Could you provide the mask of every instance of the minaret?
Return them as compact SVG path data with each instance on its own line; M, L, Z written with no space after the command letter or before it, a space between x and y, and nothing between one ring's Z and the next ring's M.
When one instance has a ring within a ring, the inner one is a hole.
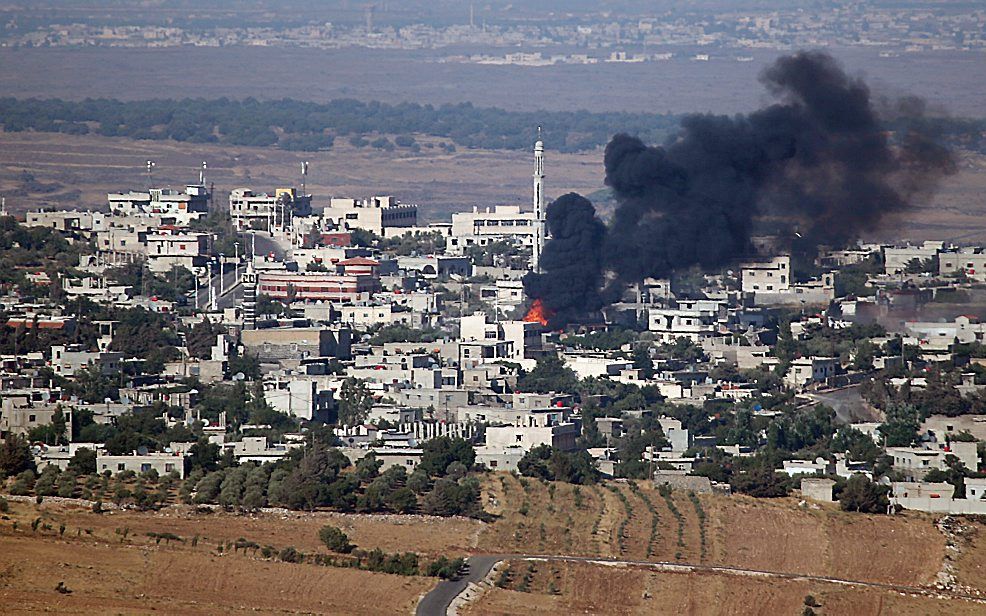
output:
M541 137L541 129L539 125L537 141L534 146L535 170L533 175L534 181L533 203L535 216L535 232L533 249L532 268L534 272L540 272L540 260L546 236L546 220L544 188L544 146Z
M256 328L256 313L258 277L253 267L253 259L251 255L244 273L242 277L243 295L243 330L252 330Z

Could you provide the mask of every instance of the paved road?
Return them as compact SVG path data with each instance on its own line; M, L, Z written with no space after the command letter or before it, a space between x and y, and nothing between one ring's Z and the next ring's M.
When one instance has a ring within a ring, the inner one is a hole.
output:
M247 246L255 245L256 255L266 255L273 253L277 259L283 259L286 253L285 249L277 242L265 233L247 232L243 234Z
M467 571L460 579L440 582L437 587L424 596L417 606L416 616L444 616L449 606L455 597L465 589L470 582L477 583L483 579L497 562L511 556L508 555L481 555L467 558Z
M858 385L854 385L826 392L817 392L807 395L813 400L827 405L835 410L837 421L847 424L866 420L871 413L868 409L859 392Z
M239 292L239 282L237 272L231 266L227 265L226 270L223 275L222 287L224 290L224 294L218 296L217 302L220 309L226 308L233 305ZM199 287L198 296L194 298L194 303L196 307L203 309L208 307L209 299L209 285L204 285ZM220 287L218 275L211 278L210 284L215 287L218 295ZM243 273L245 266L241 265L239 269L239 274Z
M823 576L723 566L676 562L659 562L553 555L508 555L478 555L467 559L471 570L460 580L443 582L421 599L416 612L417 616L444 616L454 598L465 589L469 582L477 582L485 577L496 563L502 560L511 560L577 562L605 565L622 565L642 567L671 572L705 572L752 577L764 577L777 579L814 581L839 585L881 589L903 593L927 596L942 596L970 601L986 606L986 598L945 590Z

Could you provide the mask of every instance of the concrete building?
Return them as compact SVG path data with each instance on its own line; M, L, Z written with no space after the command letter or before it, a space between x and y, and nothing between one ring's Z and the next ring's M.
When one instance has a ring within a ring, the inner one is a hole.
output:
M283 301L326 302L345 302L368 301L380 288L379 278L371 275L353 275L317 272L262 271L258 275L258 293Z
M483 312L478 312L471 315L462 317L460 321L460 338L464 343L477 341L494 342L509 342L511 347L508 359L521 363L525 359L532 359L542 349L541 338L542 326L537 323L522 321L496 321Z
M241 341L247 351L258 356L262 361L295 360L318 357L334 357L340 359L351 359L351 330L346 327L329 327L280 328L245 330L241 333Z
M937 441L943 442L960 434L965 433L971 434L977 441L986 441L986 415L963 415L952 417L941 415L931 415L921 424L921 433L931 433Z
M297 443L270 445L266 436L257 437L243 437L242 440L222 445L233 450L233 455L240 464L251 462L260 464L276 462L286 457L292 449L302 446Z
M520 206L510 205L501 205L482 210L474 206L472 211L452 213L451 237L447 240L448 248L451 252L460 252L469 247L486 245L495 241L505 240L533 247L537 234L537 212L522 212Z
M784 378L785 385L794 389L801 389L816 384L823 383L829 378L836 375L839 364L838 358L810 357L808 358L799 358L792 361L789 369Z
M148 266L154 272L167 272L176 267L183 267L191 271L205 267L213 257L213 234L199 233L175 227L160 227L156 232L146 234L143 238Z
M472 261L468 257L427 255L414 257L410 256L400 256L397 260L399 270L406 272L415 272L422 278L433 280L440 277L444 278L449 276L466 277L470 276L472 272Z
M966 498L960 499L954 498L954 486L949 483L933 483L917 481L907 482L895 482L891 483L890 501L892 506L899 506L905 509L957 515L981 515L986 514L986 501L982 500L982 492L984 485L984 479L966 479ZM970 496L970 480L977 496Z
M169 188L152 189L147 192L135 191L124 193L111 193L107 195L110 212L115 216L161 215L174 217L179 224L186 224L208 213L210 195L204 183L186 185L182 191Z
M973 248L965 248L941 252L938 256L938 274L944 276L961 274L972 280L980 282L986 281L986 254L980 246Z
M401 447L397 448L383 447L361 448L344 447L339 450L354 464L358 463L361 459L372 453L378 461L383 462L379 472L384 472L392 467L399 466L403 467L409 476L415 470L420 463L423 455L423 450L419 448L411 448Z
M648 329L656 334L657 340L662 343L672 343L679 338L686 338L695 342L700 342L706 339L724 333L727 316L726 303L714 300L680 300L673 308L648 308Z
M785 255L775 257L769 261L744 264L741 268L741 288L744 293L755 293L759 291L778 292L788 291L791 287L791 275L790 256Z
M485 433L487 446L495 448L518 447L526 451L541 445L547 445L565 451L574 451L576 447L576 440L580 434L580 428L578 424L567 422L545 426L495 426L487 427Z
M114 351L84 351L77 347L73 348L63 345L56 345L51 347L51 366L56 374L66 377L74 376L77 371L94 367L104 376L121 372L124 353Z
M885 273L889 275L897 275L905 272L911 262L916 260L922 263L935 260L944 247L941 241L925 241L921 246L883 247L883 254Z
M307 421L318 418L328 420L329 414L335 405L333 390L321 388L319 378L308 378L300 376L284 379L277 377L264 381L264 399L276 411Z
M978 470L978 454L976 442L954 441L948 444L942 443L933 443L923 447L887 447L886 452L892 459L894 469L901 472L909 481L921 481L931 469L946 470L948 466L946 458L953 455L970 470Z
M825 478L803 478L801 481L801 494L804 499L821 502L833 502L833 488L835 484L833 480Z
M364 199L340 198L331 198L329 206L321 212L325 228L332 226L343 231L357 229L362 229L384 237L387 229L417 227L417 205L400 204L393 196L377 196Z
M184 455L175 453L155 453L139 454L135 453L131 455L104 455L98 454L96 463L98 474L108 470L114 474L126 471L132 471L136 473L144 473L154 470L161 476L174 472L178 472L179 478L184 479L185 474L184 463Z
M250 230L261 230L271 233L276 230L291 229L291 221L294 216L310 216L312 195L302 195L294 188L276 188L273 194L255 192L247 187L232 190L229 199L229 212L235 229L239 231Z

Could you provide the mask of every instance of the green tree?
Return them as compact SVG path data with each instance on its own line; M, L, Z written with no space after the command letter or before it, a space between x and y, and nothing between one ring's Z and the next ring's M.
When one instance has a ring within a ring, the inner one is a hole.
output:
M884 438L886 446L890 447L897 446L909 446L918 439L918 433L920 426L920 421L917 409L913 405L902 403L893 403L886 410L884 423L879 426L879 431Z
M8 436L0 446L0 478L21 474L26 471L33 471L35 466L28 442L23 436L14 434Z
M319 532L319 539L330 551L340 553L348 553L352 551L354 547L350 542L348 537L343 531L336 527L330 525L326 525L321 528Z
M373 403L372 397L364 382L354 378L348 378L343 382L340 392L338 420L341 425L357 425L365 422Z
M549 355L538 360L535 368L528 373L521 376L518 380L517 387L518 391L541 393L551 393L555 392L570 393L576 391L578 380L575 373L565 365L562 359L555 355Z
M97 457L96 452L88 448L79 448L70 460L67 466L67 470L77 475L95 474L96 470L96 463Z
M887 494L889 488L870 481L866 476L857 473L849 479L839 495L839 500L842 510L879 514L886 513L889 505Z
M193 326L186 336L186 346L190 355L200 359L211 359L211 348L216 344L217 336L223 332L222 328L214 324L206 317L200 322Z
M458 462L464 465L467 469L471 469L475 462L475 449L466 439L443 436L426 441L422 446L423 452L419 468L431 476L444 477L453 462Z

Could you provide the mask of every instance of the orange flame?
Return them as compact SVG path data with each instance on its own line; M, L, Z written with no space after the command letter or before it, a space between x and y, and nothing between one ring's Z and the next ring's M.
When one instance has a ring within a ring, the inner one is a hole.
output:
M539 323L543 326L547 325L550 318L554 313L542 303L541 299L535 299L529 310L525 316L523 321L530 322L535 322Z

